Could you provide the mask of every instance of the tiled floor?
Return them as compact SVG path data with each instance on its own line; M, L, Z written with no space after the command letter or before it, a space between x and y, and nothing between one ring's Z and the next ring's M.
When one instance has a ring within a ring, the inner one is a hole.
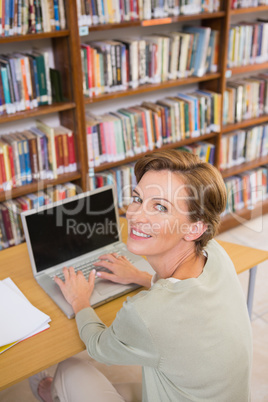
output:
M268 261L259 265L257 275L254 299L252 320L253 342L253 362L252 385L252 402L268 402L268 298ZM268 250L268 214L262 218L257 218L246 225L242 225L218 236L219 239L253 247ZM0 392L0 402L35 402L36 400L31 393L27 379L5 390ZM141 377L140 368L136 367L128 367L127 371L124 367L119 367L114 371L112 366L106 366L104 369L104 374L115 382L133 381L137 381L137 377ZM245 293L247 292L248 276L248 271L238 276ZM52 376L56 367L51 367L49 370ZM85 351L81 354L85 358ZM23 362L18 362L18 364L23 364Z

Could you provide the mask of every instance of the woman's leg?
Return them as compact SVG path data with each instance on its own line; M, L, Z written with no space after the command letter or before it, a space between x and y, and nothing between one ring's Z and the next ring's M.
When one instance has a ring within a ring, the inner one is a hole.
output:
M51 389L52 393L53 401L58 402L84 402L88 401L99 402L121 402L130 401L141 401L141 389L139 385L137 389L133 383L127 384L118 384L113 386L105 376L92 365L89 361L73 357L59 364L55 374ZM137 399L135 394L136 394L140 395Z

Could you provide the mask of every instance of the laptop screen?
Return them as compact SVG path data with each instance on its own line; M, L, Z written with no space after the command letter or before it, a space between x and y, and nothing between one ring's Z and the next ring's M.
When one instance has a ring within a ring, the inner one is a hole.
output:
M88 194L84 197L80 198L54 206L48 205L45 209L25 216L30 241L37 272L40 272L46 269L91 252L119 241L119 234L118 229L112 188L100 192Z

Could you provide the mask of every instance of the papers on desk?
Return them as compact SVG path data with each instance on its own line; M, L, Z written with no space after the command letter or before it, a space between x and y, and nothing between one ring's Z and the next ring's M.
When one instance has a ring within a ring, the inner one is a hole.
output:
M0 354L17 343L42 331L50 327L48 323L51 321L50 317L33 306L14 283L9 277L0 282L0 318L1 322L0 339Z

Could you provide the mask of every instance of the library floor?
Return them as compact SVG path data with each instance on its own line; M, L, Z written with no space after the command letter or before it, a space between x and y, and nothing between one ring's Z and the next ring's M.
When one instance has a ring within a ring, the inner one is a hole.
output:
M268 261L259 265L256 282L254 300L252 319L253 343L253 362L252 385L252 397L251 402L268 402L268 383L267 379L268 361L268 294L267 290L268 278ZM219 239L240 244L268 250L268 214L261 218L256 218L246 225L242 225L218 236ZM7 389L0 392L0 402L32 402L36 401L30 390L27 379ZM140 368L134 366L127 369L118 366L114 371L112 367L105 366L102 371L111 381L118 382L132 382L139 380L141 376ZM248 272L238 275L243 289L246 295L248 280ZM49 370L52 376L56 367L51 367ZM82 351L81 356L87 358L86 353ZM98 368L100 364L96 364Z

